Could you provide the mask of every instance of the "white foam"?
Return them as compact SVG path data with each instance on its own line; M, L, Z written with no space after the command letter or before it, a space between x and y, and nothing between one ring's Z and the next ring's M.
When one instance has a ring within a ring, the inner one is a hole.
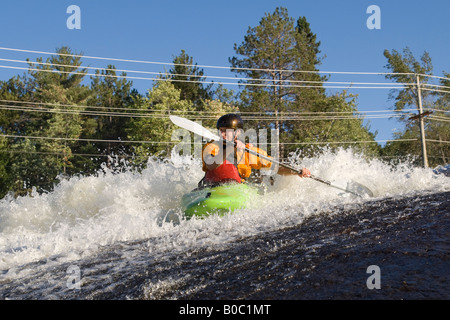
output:
M182 195L195 187L203 175L199 161L186 157L174 156L170 161L149 160L147 168L140 173L129 169L119 173L107 171L100 173L96 176L74 177L59 183L52 192L16 198L8 197L0 201L0 271L3 270L3 277L14 277L33 270L21 269L21 265L41 260L45 263L58 263L75 260L94 253L102 247L122 241L146 239L146 250L157 255L163 255L168 252L184 252L187 248L220 245L235 239L301 222L306 216L340 205L362 203L368 199L357 199L313 180L294 177L280 177L265 196L260 198L252 208L238 211L231 215L182 221L177 225L160 222L167 213L181 214L179 204ZM327 151L321 157L304 159L301 165L307 167L317 176L338 183L342 180L352 179L369 187L377 198L407 194L413 192L450 190L449 178L442 175L435 175L431 169L415 168L406 164L392 168L378 160L368 161L350 151L340 150L334 153ZM293 162L299 162L297 158L293 158Z

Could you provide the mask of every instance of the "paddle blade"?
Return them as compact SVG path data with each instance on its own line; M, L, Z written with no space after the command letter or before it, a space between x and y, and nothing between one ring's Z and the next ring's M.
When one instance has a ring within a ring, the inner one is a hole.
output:
M203 137L209 140L213 140L218 141L220 140L220 137L214 134L210 131L199 124L190 120L180 117L171 115L170 117L169 115L170 120L176 125L187 130Z
M331 182L314 176L311 176L310 178L328 185L329 186L334 188L361 197L373 197L373 193L370 189L363 185L359 183L352 180L349 180L351 181L345 179L335 180Z
M349 190L362 196L366 196L373 197L374 195L372 191L370 189L363 185L357 182L350 180L347 184L347 190Z

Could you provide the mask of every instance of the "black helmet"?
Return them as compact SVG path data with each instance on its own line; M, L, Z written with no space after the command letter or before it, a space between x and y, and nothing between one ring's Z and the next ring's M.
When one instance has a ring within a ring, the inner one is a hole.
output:
M236 129L238 128L243 129L243 121L242 119L239 115L235 114L227 114L225 115L220 117L218 120L216 125L217 129L222 128L227 128Z

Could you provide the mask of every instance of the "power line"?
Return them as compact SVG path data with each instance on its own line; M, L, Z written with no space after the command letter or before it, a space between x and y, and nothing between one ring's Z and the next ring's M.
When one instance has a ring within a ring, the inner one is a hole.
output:
M187 83L193 83L212 84L208 81L198 80L188 80L165 78L153 78L130 76L103 74L95 74L80 72L41 69L18 67L0 65L0 68L23 70L52 73L58 73L76 75L111 78L118 78L139 80L160 81L178 82ZM351 82L346 86L340 86L336 85L330 86L315 85L273 84L249 83L231 82L221 82L217 84L228 85L245 86L268 87L298 88L307 88L340 89L402 89L402 87L394 83L387 83L383 86L353 86ZM254 81L259 81L259 79L248 79Z
M362 72L342 71L338 71L300 70L275 69L259 68L244 68L236 67L216 66L192 64L188 64L161 62L131 59L111 58L103 57L72 54L66 54L62 53L31 50L4 47L0 47L0 50L10 51L31 53L49 55L56 55L90 59L105 60L146 64L182 66L190 67L207 68L233 70L262 71L271 72L291 72L321 74L342 74L365 75L418 75L424 77L434 78L450 80L450 78L446 77L423 74L417 74L409 72L404 73L386 72Z
M234 70L248 70L272 72L309 73L340 74L367 75L418 75L424 77L450 80L449 78L438 76L422 74L406 73L378 72L347 72L319 71L315 70L311 71L299 70L273 69L227 67L219 66L205 66L194 64L183 64L127 59L110 58L72 54L69 54L12 48L0 47L0 50L14 51L19 52L36 53L48 55L53 55L66 56L90 59L106 60L127 62L151 64L162 65L173 65L210 68ZM290 84L286 86L278 83L284 81L292 83L296 80L277 80L278 84L271 84L239 83L234 82L230 83L220 83L224 85L253 86L278 87L292 87L313 88L336 89L397 89L401 86L415 86L411 83L366 83L344 82L335 82L307 81L297 80L303 83L322 83L347 84L347 86L297 86ZM7 66L0 66L2 68L6 68L22 70L30 70L46 72L53 72L79 74L85 75L124 78L124 76L81 73L77 73L61 71L35 69ZM177 82L210 83L205 81L174 79L134 77L128 77L129 79L146 80L156 80ZM233 78L233 80L240 79L251 81L269 81L274 82L274 79L261 79ZM375 85L383 85L390 84L391 86L376 87L354 86L368 84ZM448 93L448 91L436 89L422 88L425 90L437 92ZM128 70L130 72L157 74L155 72ZM450 88L447 86L426 84L422 84L442 88ZM0 59L4 61L23 62L19 60L5 59ZM33 62L27 62L30 63L49 65L49 63ZM99 68L102 70L112 70L119 71L114 69ZM228 79L232 77L217 77L215 78ZM178 75L183 76L196 77L196 75ZM75 66L64 65L67 67L73 67ZM208 76L197 76L207 78ZM83 67L90 69L91 67ZM213 78L213 75L208 77Z
M411 83L386 83L364 82L341 82L321 81L276 79L262 79L240 78L226 77L177 74L171 74L165 73L169 76L182 76L194 78L207 78L228 79L237 80L277 82L272 84L232 82L220 83L224 85L253 86L278 87L322 88L327 89L396 89L402 86L414 86L417 84ZM23 52L37 53L76 57L130 62L149 63L189 66L194 66L198 67L198 65L186 64L162 63L127 59L119 59L68 54L8 48L0 47L0 50L7 50ZM413 75L413 73L385 73L363 72L338 72L291 70L261 69L255 68L237 68L209 66L203 66L214 68L226 68L234 70L240 69L245 70L276 71L291 72L321 73L335 74L361 74L384 75ZM76 72L27 68L8 66L0 66L1 68L5 68L21 70L29 70L41 72L64 73L86 75L97 77L106 77L127 78L126 76L116 75L80 73ZM132 76L128 76L128 79L147 80L155 81L159 80L163 81L201 83L211 83L206 81L157 78L149 78ZM0 60L4 61L57 66L62 67L75 68L79 68L80 66L35 62L1 58ZM89 67L81 67L84 69L89 69L119 71L137 73L158 74L157 72L128 70ZM296 86L291 83L317 83L321 84L325 83L332 84L345 84L345 87L339 86ZM441 85L427 84L422 84L429 86L446 89L450 87ZM420 76L444 79L449 78L420 74ZM424 88L424 90L448 93L446 91L435 89ZM288 85L282 85L283 81L289 83ZM367 87L363 85L370 85L378 87Z
M450 141L435 140L433 139L426 139L426 141L432 142L443 143L450 144Z
M365 141L358 141L336 142L315 142L293 143L276 143L276 145L300 145L323 144L348 144L369 143L392 142L416 141L419 139L405 139L387 140ZM102 154L70 153L69 156L73 156L92 157L113 157L124 158L140 158L149 156L121 154ZM61 152L26 151L20 150L0 150L0 152L5 153L35 154L45 155L68 156L68 154ZM427 142L432 142L450 144L450 141L435 140L431 139L426 139ZM381 158L398 157L400 156L380 156ZM169 144L175 143L177 142L166 142Z
M48 140L69 141L76 141L95 142L116 143L129 143L150 144L161 144L174 143L176 142L171 142L149 141L141 141L119 140L104 140L100 139L82 138L69 138L53 137L31 136L16 135L2 134L0 137L13 138L37 139Z
M445 119L444 117L434 116L429 116L428 118L432 120L437 121L450 122L450 119Z
M264 120L268 121L272 120L289 121L325 120L351 120L374 119L382 119L404 117L404 116L413 115L413 113L398 113L378 114L366 115L359 117L352 112L341 112L349 115L339 115L339 112L329 112L330 115L319 113L303 113L292 114L266 115L243 115L242 118L249 121L254 120ZM110 112L106 111L102 112L98 111L58 109L52 108L35 108L27 106L8 105L0 104L0 110L17 111L49 113L94 116L119 117L138 118L148 118L167 119L170 114L178 114L183 115L186 111L176 110L166 111L158 113L128 113ZM199 120L217 119L217 117L213 115L209 116L198 115L196 116L187 116Z
M344 74L367 75L414 75L414 73L400 73L378 72L352 72L344 71L346 72L326 71L315 71L297 70L275 69L253 68L228 67L222 66L213 66L192 64L188 64L172 63L130 59L110 58L103 57L61 53L31 50L11 48L4 47L0 47L0 50L31 53L50 55L68 56L72 57L90 59L105 60L125 62L136 63L159 65L163 65L184 66L190 67L209 68L215 69L238 70L256 71L277 72L287 72L310 73L335 74Z
M425 84L421 84L421 86L428 86L441 88L450 89L450 86L438 85L434 84L424 83ZM450 94L450 91L449 92Z
M70 153L70 156L74 156L95 157L112 157L129 158L144 157L139 155L135 155L103 154L96 154L76 153ZM31 154L52 155L64 156L68 156L68 154L60 152L48 152L38 151L8 150L0 150L0 152L6 153L10 153Z
M113 107L109 107L86 105L78 105L57 103L14 100L0 99L0 102L17 104L38 105L77 108L87 109L118 110L131 111L150 112L160 112L161 110L152 109L134 108ZM283 111L277 112L281 115L289 116L290 115L304 115L327 114L355 114L378 113L386 112L403 113L407 112L406 115L412 112L416 112L418 108L412 108L408 109L403 109L400 111L388 109L380 110L366 110L360 111L356 110L352 111L312 111L308 112L302 111ZM266 116L272 112L252 111L239 111L239 114L248 115L264 115ZM167 109L166 112L175 113L179 112L182 113L193 113L197 115L200 111L192 110L188 110L184 111L171 109ZM427 110L446 113L450 113L450 110L446 110L433 108L423 108ZM217 111L201 111L202 114L209 114L216 115ZM16 105L7 105L10 106L18 106ZM18 107L23 107L19 105Z
M425 88L421 88L421 90L423 90L437 92L450 94L450 91L435 89Z
M226 79L229 80L240 80L255 81L289 83L314 83L318 84L321 83L349 85L378 85L415 86L415 83L398 83L386 82L382 83L366 82L345 82L323 81L301 80L276 79L252 78L217 76L186 74L169 73L165 71L164 75L168 77L172 77L176 76L198 78ZM71 65L50 63L46 62L36 62L12 59L8 59L0 58L0 61L34 64L48 66L81 69L89 69L105 71L109 71L131 73L151 74L156 75L162 75L163 73L159 72L145 71L139 71L126 69L122 69L95 67L83 66L85 67ZM44 69L32 69L35 70L46 70ZM147 78L150 80L154 80L154 78ZM174 82L176 79L171 78Z
M431 108L424 108L424 109L432 111L447 113L449 113L450 111L450 110L446 110Z
M416 74L423 77L425 77L436 78L446 80L450 80L450 78L446 77L432 75L422 74Z
M272 120L287 121L329 120L356 120L379 119L397 118L414 115L414 113L405 111L417 111L414 109L407 109L400 112L387 110L383 111L344 111L340 112L336 111L324 112L291 112L281 113L277 115L271 115L259 112L251 113L242 116L244 120L259 120L268 121ZM86 110L74 110L55 108L50 108L36 107L24 105L12 105L0 104L0 110L16 111L35 112L64 114L115 117L144 118L152 118L165 119L171 114L175 114L186 115L197 120L217 119L213 112L212 115L198 115L198 112L192 111L197 116L189 115L189 112L181 110L154 110L150 113L144 112L149 110L144 110L134 109L145 113L127 112L94 111ZM447 117L433 115L429 118L438 121L450 121ZM20 101L5 100L16 103ZM25 103L39 104L40 103L26 102ZM53 106L58 106L58 104L49 104ZM78 106L65 105L71 107L76 107ZM382 112L388 112L390 113L380 114ZM377 114L366 114L368 113L379 113ZM127 108L119 108L125 110ZM362 116L358 118L358 114Z
M141 141L119 140L108 140L94 139L72 138L48 137L36 136L8 135L2 134L0 137L11 138L37 139L44 140L76 141L100 142L111 143L132 143L159 144L177 144L184 143L184 141ZM406 139L384 140L378 140L356 141L341 141L307 142L286 142L268 143L264 143L264 145L299 145L322 144L346 144L369 143L392 142L411 141L415 141L419 140L414 138L412 139ZM193 143L189 142L189 144L197 144L201 145L203 143Z
M91 109L100 109L133 111L148 112L160 112L160 110L152 109L125 108L115 107L92 106L90 105L78 105L66 104L43 102L26 101L12 100L8 100L0 99L0 102L20 104L43 105L49 106L64 107L76 108ZM284 115L303 115L326 114L361 114L370 113L393 112L399 112L392 110L368 110L360 111L354 110L356 111L316 111L308 112L300 111L296 112L292 111L281 111L277 113ZM248 115L267 115L271 112L253 111L239 111L239 114ZM183 111L171 109L167 109L166 112L174 113L179 112L188 113L193 113L197 115L200 111L189 110ZM218 113L215 111L201 111L202 114L210 114L215 115ZM427 110L446 112L450 112L450 111L435 109L428 108ZM413 111L418 111L415 107L414 109L403 109L402 112Z
M299 80L283 80L261 79L240 78L249 81L258 81L277 82L277 83L261 83L227 82L219 82L216 84L255 87L271 87L294 88L343 89L403 89L404 86L416 86L412 83L383 83L361 82L333 82L329 81L323 82L319 81ZM162 81L186 83L215 84L212 82L204 80L187 80L161 77L157 78L153 78L121 75L103 74L97 73L95 74L89 73L68 71L30 68L0 65L1 68L32 71L54 73L77 75L96 77L113 78L154 81ZM296 85L292 83L317 83L324 84L329 83L335 85ZM437 92L450 93L450 91L441 90L432 88L421 88L424 90ZM215 77L218 78L226 78L235 80L237 78L227 77ZM203 76L203 78L214 78L214 76ZM282 84L278 83L285 81L289 84ZM433 85L439 87L448 88L445 86ZM345 85L339 85L337 84L347 84Z
M413 139L409 139L381 140L377 140L357 141L338 141L318 142L297 142L287 143L289 142L283 143L267 143L267 145L273 145L271 144L278 145L276 144L285 145L310 145L331 144L348 144L369 143L378 143L395 142L412 141L416 141L419 139L411 138Z

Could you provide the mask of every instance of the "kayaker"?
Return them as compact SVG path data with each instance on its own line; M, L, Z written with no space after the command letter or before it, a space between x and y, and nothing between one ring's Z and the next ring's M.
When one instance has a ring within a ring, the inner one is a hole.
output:
M268 156L265 151L250 144L246 145L237 138L243 133L243 120L238 114L226 114L218 119L216 126L220 133L223 140L233 141L236 143L234 149L229 143L227 148L224 141L222 147L218 144L221 142L208 142L202 149L202 168L205 173L204 178L200 181L199 186L222 184L228 182L236 182L240 183L249 178L253 170L259 170L263 168L270 168L272 163L249 153L244 151L245 147L253 150L265 156ZM311 175L310 171L304 168L300 174L284 167L280 166L277 173L281 175L298 175L303 178Z

